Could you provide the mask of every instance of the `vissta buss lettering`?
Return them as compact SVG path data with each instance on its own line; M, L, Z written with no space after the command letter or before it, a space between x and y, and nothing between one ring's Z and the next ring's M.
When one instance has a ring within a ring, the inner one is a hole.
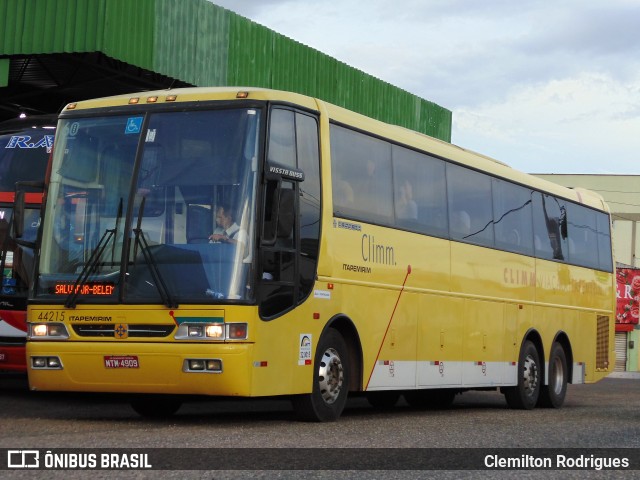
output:
M296 171L278 167L271 167L270 170L271 173L275 173L280 175L284 175L293 178L301 179L304 177L303 176L302 172L298 172Z

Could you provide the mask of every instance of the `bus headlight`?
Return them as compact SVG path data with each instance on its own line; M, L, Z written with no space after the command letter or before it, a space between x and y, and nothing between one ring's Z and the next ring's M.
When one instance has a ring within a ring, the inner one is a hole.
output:
M177 340L215 340L219 341L232 340L247 340L248 327L247 323L183 323L179 326L174 338Z
M201 337L203 336L203 332L204 330L202 325L188 325L187 327L188 337L192 338L193 337Z
M69 335L66 326L61 323L37 323L33 324L29 324L30 333L29 338L33 340L46 339L48 340L53 339L68 339Z
M188 373L222 373L222 359L204 359L200 358L198 359L185 359L183 365L183 372Z
M182 323L178 328L175 337L176 340L224 340L224 323Z
M206 337L216 339L223 339L224 333L224 326L219 324L215 324L217 325L208 325L206 328Z
M224 340L224 324L199 324L195 325L193 324L187 326L187 334L189 338L196 338L220 340Z
M62 363L59 357L55 356L31 356L31 369L43 369L52 370L63 369Z

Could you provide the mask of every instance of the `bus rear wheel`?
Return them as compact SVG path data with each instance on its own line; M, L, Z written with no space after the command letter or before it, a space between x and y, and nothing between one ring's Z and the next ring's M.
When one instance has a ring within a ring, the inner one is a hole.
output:
M324 422L337 420L343 411L346 404L348 393L348 381L350 370L347 347L345 341L338 331L330 328L321 338L317 346L314 364L313 385L311 394L297 395L292 398L292 405L299 420L305 421Z
M562 346L557 342L552 345L549 362L548 384L542 386L538 403L539 406L547 408L559 408L563 405L567 390L568 372L566 355Z
M537 404L541 388L540 363L538 351L532 341L526 340L522 346L519 357L518 368L518 381L517 386L505 388L502 390L505 396L508 406L514 409L524 409L529 410L534 408Z

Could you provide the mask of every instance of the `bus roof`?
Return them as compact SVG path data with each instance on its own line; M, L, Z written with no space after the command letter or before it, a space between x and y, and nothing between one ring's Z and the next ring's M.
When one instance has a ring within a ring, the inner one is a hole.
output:
M66 113L80 110L124 106L131 104L198 102L202 101L247 99L270 101L282 101L296 104L311 110L320 111L336 122L350 125L375 135L460 164L499 177L600 210L609 211L608 207L601 196L591 191L579 188L571 189L517 170L504 163L487 156L406 128L385 123L324 101L296 93L262 88L236 86L238 87L197 87L140 92L88 100L69 104L62 110L62 117Z

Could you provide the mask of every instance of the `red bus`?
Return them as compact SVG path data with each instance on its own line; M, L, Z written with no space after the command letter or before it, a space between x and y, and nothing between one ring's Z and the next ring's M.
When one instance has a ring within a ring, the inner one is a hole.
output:
M13 204L16 190L16 182L35 183L43 181L53 144L56 121L56 116L34 116L7 121L0 123L0 271L2 275L0 294L0 371L26 372L25 350L26 334L26 304L33 266L33 250L40 222L40 209L42 202L42 188L20 187L25 193L25 213L24 232L22 237L18 242L12 235Z

